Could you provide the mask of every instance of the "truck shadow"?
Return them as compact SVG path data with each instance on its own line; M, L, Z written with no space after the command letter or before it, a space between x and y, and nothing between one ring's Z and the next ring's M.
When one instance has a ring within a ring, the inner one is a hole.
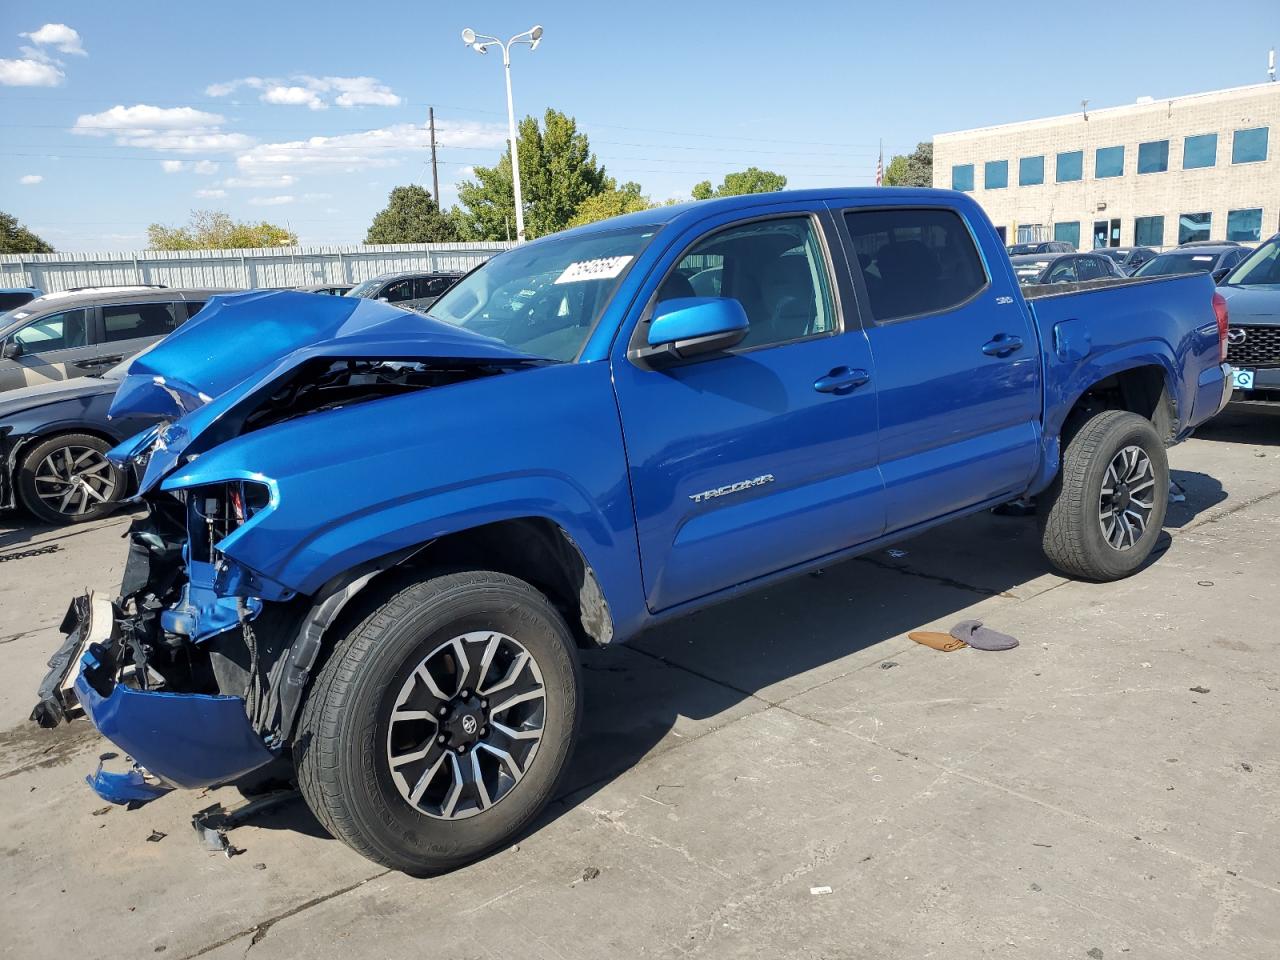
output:
M1244 444L1270 446L1280 446L1280 403L1269 407L1250 407L1237 404L1230 406L1222 413L1197 429L1195 435L1196 439L1220 443Z
M1042 557L1035 517L1000 517L985 512L930 531L896 546L795 578L652 629L629 645L586 651L582 656L585 702L579 746L556 799L525 833L534 833L586 801L648 757L657 756L739 718L858 669L874 668L881 658L900 652L906 632L934 625L941 629L975 614L999 630L1001 607L1064 583ZM1181 526L1225 496L1219 483L1201 474L1179 471L1176 478L1187 490L1187 503L1170 507L1171 526ZM328 836L300 799L254 820L254 826ZM1172 541L1164 532L1149 563L1156 563ZM883 643L883 655L870 649Z

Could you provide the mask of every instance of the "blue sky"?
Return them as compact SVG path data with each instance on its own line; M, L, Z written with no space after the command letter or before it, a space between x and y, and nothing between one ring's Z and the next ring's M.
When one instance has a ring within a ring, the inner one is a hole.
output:
M1054 12L1033 3L880 2L583 4L503 0L482 4L266 0L202 3L144 0L43 0L39 4L5 3L0 11L0 204L62 250L125 250L143 247L148 222L181 223L195 207L224 209L237 217L287 222L305 243L358 242L392 186L412 181L431 186L423 126L429 103L436 107L442 192L447 206L472 165L496 162L506 133L501 56L475 54L458 39L464 26L505 38L539 22L547 32L537 52L518 47L512 56L518 115L555 107L577 117L611 175L640 182L652 197L686 196L693 183L753 164L779 170L797 187L871 182L879 140L889 156L943 131L1074 111L1083 97L1098 107L1262 81L1268 46L1280 46L1280 1L1238 0L1219 10L1198 2L1090 5Z

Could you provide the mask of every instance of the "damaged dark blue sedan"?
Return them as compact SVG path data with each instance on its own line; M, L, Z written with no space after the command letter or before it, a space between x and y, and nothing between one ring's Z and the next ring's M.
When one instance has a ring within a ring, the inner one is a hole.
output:
M541 239L497 256L458 282L424 316L375 301L282 292L221 297L128 368L112 413L164 421L112 451L136 470L147 516L133 524L121 596L77 599L33 716L47 726L82 712L154 777L185 788L235 780L277 758L293 760L302 794L325 828L372 860L419 875L451 869L512 840L544 807L566 767L582 712L578 649L632 637L649 625L1025 495L1037 497L1044 551L1068 575L1114 581L1141 568L1161 532L1169 480L1165 450L1222 408L1232 389L1224 359L1228 314L1208 275L1021 290L997 233L971 197L946 191L875 189L774 193L650 210Z

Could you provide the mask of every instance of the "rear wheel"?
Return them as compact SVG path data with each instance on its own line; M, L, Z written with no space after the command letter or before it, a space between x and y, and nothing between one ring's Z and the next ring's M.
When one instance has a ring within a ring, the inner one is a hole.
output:
M373 861L413 874L430 874L456 868L513 839L549 801L568 761L579 721L580 681L572 636L557 610L530 584L495 572L469 572L439 576L404 585L376 605L365 619L339 637L303 708L294 747L302 793L320 820L333 834Z
M94 520L114 511L125 492L125 476L105 455L112 445L98 437L79 433L53 436L40 442L24 456L17 472L17 487L23 505L37 518L51 524L72 524Z
M1144 564L1161 532L1168 502L1169 476L1165 447L1151 422L1131 412L1110 410L1098 413L1085 422L1066 445L1058 478L1040 499L1042 544L1046 555L1054 565L1070 575L1097 581L1117 580L1132 574Z

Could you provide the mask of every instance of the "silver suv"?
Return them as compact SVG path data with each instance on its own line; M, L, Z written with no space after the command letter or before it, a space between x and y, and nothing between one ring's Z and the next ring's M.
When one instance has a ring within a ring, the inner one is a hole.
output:
M172 289L150 286L82 288L41 296L0 316L0 391L75 378L101 372L153 344L199 311L210 296L223 291L207 289Z

